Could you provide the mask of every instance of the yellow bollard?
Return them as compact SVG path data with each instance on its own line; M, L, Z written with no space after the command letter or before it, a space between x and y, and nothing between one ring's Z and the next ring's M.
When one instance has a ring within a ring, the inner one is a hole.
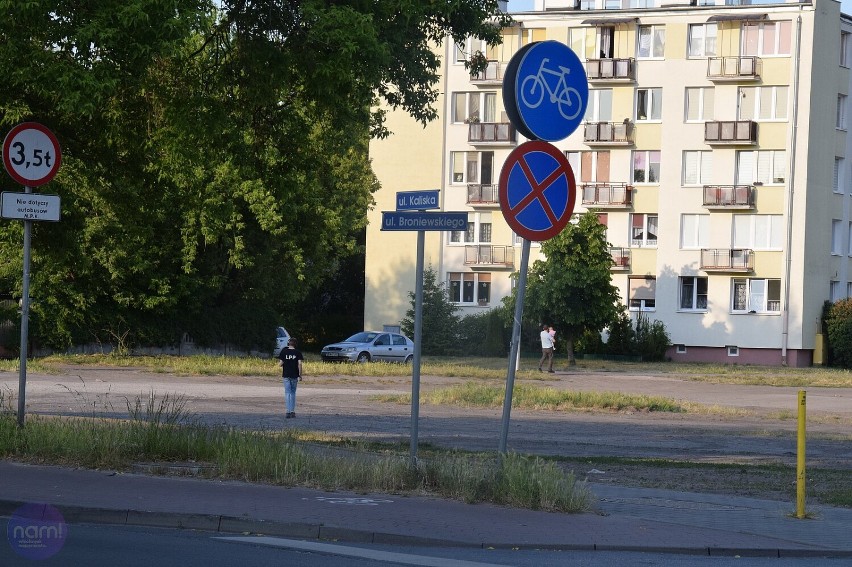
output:
M806 474L805 470L806 438L806 391L800 390L798 393L798 431L797 454L797 510L796 514L797 518L801 519L805 517L805 496Z

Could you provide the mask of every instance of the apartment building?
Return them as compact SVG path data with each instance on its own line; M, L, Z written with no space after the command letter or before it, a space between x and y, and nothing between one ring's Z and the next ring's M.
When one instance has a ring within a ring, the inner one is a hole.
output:
M490 309L510 292L520 261L520 241L507 225L499 208L497 184L503 161L524 140L508 122L501 100L502 73L515 51L531 41L554 40L568 44L584 63L591 91L584 122L575 133L554 145L565 152L577 178L576 212L595 211L606 228L613 259L612 278L627 309L664 322L673 342L669 355L673 360L806 366L824 360L820 321L824 302L852 295L852 145L848 134L852 21L834 0L783 2L648 0L536 0L536 10L515 15L515 26L503 30L504 44L492 49L473 41L443 44L441 119L425 128L401 114L393 114L393 137L371 144L371 158L382 185L367 233L365 323L372 328L398 324L409 305L409 292L414 291L415 233L380 232L381 210L393 210L396 191L439 189L443 211L468 211L468 231L427 233L426 264L435 269L464 314ZM462 63L475 50L484 50L489 61L487 71L472 77ZM533 243L530 263L540 256L538 243Z

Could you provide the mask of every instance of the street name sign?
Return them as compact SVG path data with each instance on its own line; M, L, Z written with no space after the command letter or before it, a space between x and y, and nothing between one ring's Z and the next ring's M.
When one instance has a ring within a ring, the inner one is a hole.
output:
M51 195L32 193L2 192L2 204L0 204L0 211L2 211L2 218L38 221L60 221L60 197L56 195Z
M439 209L439 190L426 190L424 191L415 191L397 192L397 211L420 210Z
M420 212L394 211L392 212L382 212L382 221L381 230L386 231L455 231L467 229L468 212Z

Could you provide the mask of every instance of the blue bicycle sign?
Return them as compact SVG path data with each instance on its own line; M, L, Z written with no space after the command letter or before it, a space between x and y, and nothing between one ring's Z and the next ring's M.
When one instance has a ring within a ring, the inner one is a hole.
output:
M577 56L568 46L556 41L544 41L529 44L518 51L510 62L504 79L503 90L504 99L510 120L521 134L532 140L557 141L565 138L578 128L584 116L588 100L588 84L584 66Z

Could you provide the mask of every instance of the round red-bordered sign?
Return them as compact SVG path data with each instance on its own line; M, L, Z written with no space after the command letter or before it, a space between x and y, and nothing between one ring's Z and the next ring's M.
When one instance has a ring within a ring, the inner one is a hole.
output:
M13 179L24 186L31 187L40 186L52 180L58 171L61 163L61 151L59 143L54 134L43 125L33 122L27 122L15 126L8 134L4 140L3 147L3 162L6 170Z
M563 152L547 142L529 141L519 146L510 153L502 168L499 181L499 203L505 219L517 235L532 241L542 241L550 239L563 230L572 217L576 196L576 183L572 169Z

